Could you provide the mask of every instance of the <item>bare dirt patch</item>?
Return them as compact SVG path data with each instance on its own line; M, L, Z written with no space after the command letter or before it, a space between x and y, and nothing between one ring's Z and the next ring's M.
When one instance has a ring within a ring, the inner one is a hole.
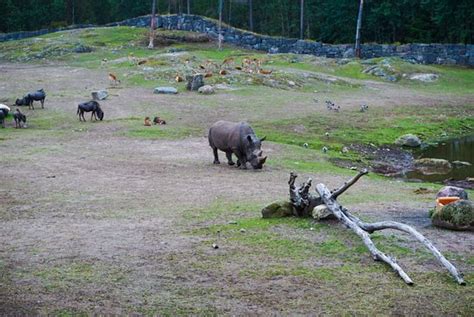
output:
M231 315L272 314L367 313L356 310L370 299L358 300L370 292L391 313L422 313L421 308L409 310L421 301L430 312L444 312L442 308L414 291L405 292L405 286L383 266L372 262L363 251L355 259L344 255L344 249L358 239L349 234L338 236L343 227L300 222L292 228L283 223L262 234L259 228L266 224L258 220L261 207L274 200L286 198L289 171L270 162L262 171L243 171L223 164L215 166L205 137L207 125L218 119L256 120L262 117L283 118L289 116L286 106L292 105L293 115L314 111L315 104L306 96L300 101L298 92L273 91L276 99L289 98L281 104L273 105L269 96L255 96L255 100L230 93L202 97L191 93L183 93L177 96L156 96L148 89L124 85L119 89L111 89L111 98L103 102L105 122L79 123L75 113L77 104L88 99L91 90L109 86L105 70L90 70L57 65L47 66L2 64L0 68L0 95L11 100L31 90L44 87L48 94L45 110L25 111L31 120L30 128L11 132L1 141L0 204L0 314L26 314L76 312L108 314L227 314ZM372 219L406 220L434 240L441 250L472 257L474 246L472 235L438 230L414 218L423 216L431 202L396 201L409 192L400 183L367 179L360 182L348 198L347 206ZM193 126L203 131L201 136L170 138L135 138L126 136L131 124L141 126L141 118L155 113L169 115L171 128ZM381 106L404 104L409 100L428 107L435 98L406 94L400 97L398 88L391 88L386 95L379 92L370 97ZM318 246L314 251L332 250L328 239L343 241L333 244L341 249L324 258L308 252L291 253L291 238L299 234L297 240ZM450 285L455 283L423 272L423 261L410 254L407 261L409 268L420 272L420 284L434 281ZM378 280L386 287L380 292L362 287L343 269L354 264L363 281ZM312 175L332 188L342 184L346 176L316 170ZM471 311L469 290L454 289L459 297L450 304L458 306L461 313ZM274 159L284 156L287 147L267 142L263 148ZM357 108L363 94L356 96L340 95L340 101ZM384 197L380 201L360 202L355 196L370 192ZM244 233L239 232L242 219L257 222ZM349 307L339 311L334 298L347 300ZM472 274L472 266L461 260L456 263L467 273ZM229 226L229 221L237 221L236 228L218 233L219 228ZM391 296L397 294L397 304L383 302L384 296ZM278 238L275 244L266 247L265 235ZM442 268L431 266L435 274L443 274ZM216 241L222 246L216 250L210 247ZM440 291L430 291L429 296L439 295ZM43 122L49 115L54 122ZM397 192L391 199L389 191Z

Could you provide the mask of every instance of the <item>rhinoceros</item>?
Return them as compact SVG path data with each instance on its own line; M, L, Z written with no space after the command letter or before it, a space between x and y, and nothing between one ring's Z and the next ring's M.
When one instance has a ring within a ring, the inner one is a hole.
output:
M247 123L243 122L237 123L225 121L218 121L211 126L209 130L209 144L213 150L214 158L214 164L220 164L217 151L220 150L226 153L229 165L233 165L235 164L232 160L232 153L237 157L237 167L245 168L248 161L254 169L261 169L267 158L262 155L261 142L265 140L265 137L259 139L255 134L252 128Z

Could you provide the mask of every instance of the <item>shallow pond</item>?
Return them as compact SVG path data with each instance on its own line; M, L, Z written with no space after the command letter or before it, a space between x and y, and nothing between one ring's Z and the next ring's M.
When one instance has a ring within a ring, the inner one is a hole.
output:
M411 179L420 179L424 181L435 182L439 182L451 178L455 180L464 180L468 177L474 177L474 135L470 135L464 137L442 141L436 146L429 146L420 151L416 158L436 158L448 160L449 162L460 161L471 163L471 166L456 167L453 163L453 168L450 173L446 174L423 175L422 173L414 171L407 173L407 177Z

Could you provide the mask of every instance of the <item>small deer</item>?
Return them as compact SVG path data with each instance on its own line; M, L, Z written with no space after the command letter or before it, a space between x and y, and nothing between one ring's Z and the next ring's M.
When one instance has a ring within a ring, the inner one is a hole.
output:
M121 83L121 82L115 74L111 73L109 73L108 77L110 81L113 85L116 85L117 83Z

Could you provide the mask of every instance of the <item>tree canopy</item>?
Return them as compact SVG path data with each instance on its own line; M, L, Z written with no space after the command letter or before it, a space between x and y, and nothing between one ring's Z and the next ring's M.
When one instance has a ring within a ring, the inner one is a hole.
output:
M474 6L471 0L397 0L365 0L364 5L364 13L362 23L362 42L395 43L423 42L428 43L474 43ZM103 24L151 13L152 0L0 0L0 10L3 14L0 20L0 32L9 32L47 28L83 23ZM255 32L264 34L289 37L300 37L300 0L224 0L223 20L228 24L245 29L253 28ZM359 0L305 0L304 5L304 38L330 43L353 43L354 39ZM218 18L218 4L219 0L157 0L157 14L186 14L189 1L191 14L196 14L214 18ZM252 9L251 15L248 8Z

